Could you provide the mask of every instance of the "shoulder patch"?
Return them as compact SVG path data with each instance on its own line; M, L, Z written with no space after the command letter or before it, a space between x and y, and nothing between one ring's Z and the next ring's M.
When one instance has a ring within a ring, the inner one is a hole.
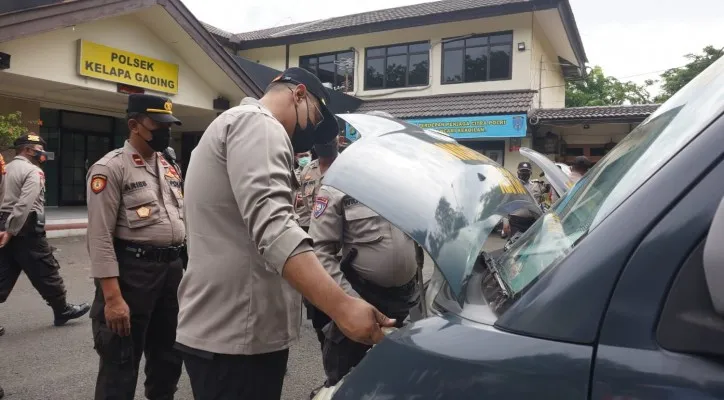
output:
M92 176L90 184L92 192L95 194L98 194L104 190L107 184L107 178L105 175L101 174L96 174Z
M122 148L118 149L115 149L108 153L94 164L95 165L100 165L105 166L109 163L108 162L122 153Z
M318 196L315 200L315 201L313 209L313 214L315 218L319 218L324 212L328 206L329 200L327 197L320 197Z

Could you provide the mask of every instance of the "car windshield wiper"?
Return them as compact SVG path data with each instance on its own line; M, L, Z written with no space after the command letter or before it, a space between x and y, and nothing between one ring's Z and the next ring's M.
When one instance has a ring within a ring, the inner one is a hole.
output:
M487 268L494 277L498 284L500 288L502 293L505 297L510 298L512 294L512 290L508 286L501 276L498 262L486 252L482 252L481 254Z

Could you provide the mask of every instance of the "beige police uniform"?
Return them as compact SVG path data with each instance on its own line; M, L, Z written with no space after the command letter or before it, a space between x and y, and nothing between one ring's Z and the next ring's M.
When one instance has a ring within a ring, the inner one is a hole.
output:
M332 187L322 185L315 200L310 227L310 235L314 241L315 253L334 280L350 295L363 298L389 317L398 319L398 325L408 316L409 310L419 302L419 289L415 279L417 271L417 255L414 241L379 215L353 198ZM323 343L323 362L328 385L334 385L362 360L369 347L346 338L332 321L324 330L326 338ZM350 253L354 249L357 254L344 269L336 255L342 250L342 262L346 263Z
M343 254L347 254L351 248L357 248L357 255L351 265L362 278L382 287L395 287L407 284L415 277L417 267L414 241L372 210L338 190L326 185L322 185L317 195L309 235L313 238L315 252L325 268L334 279L348 294L359 296L341 272L337 255L341 248Z
M154 153L152 160L144 160L127 141L123 148L112 151L93 165L88 172L90 183L88 190L88 211L89 219L87 231L88 248L91 260L91 277L96 278L116 277L120 273L114 249L114 238L140 244L158 247L177 246L183 244L185 237L185 227L183 221L183 195L178 174L159 153Z
M177 341L185 347L210 353L246 355L276 352L287 349L298 337L301 321L301 296L281 276L287 259L302 252L312 251L311 240L294 218L293 191L298 188L295 181L293 148L286 130L258 100L246 97L241 105L226 111L212 122L192 153L185 181L185 213L188 230L189 265L179 289L180 308Z
M176 390L182 367L181 353L174 349L178 310L177 290L183 274L182 248L186 234L183 219L183 196L181 179L177 172L163 157L160 152L145 160L127 140L123 148L111 151L89 169L87 193L88 211L87 244L91 262L90 275L96 279L96 294L90 313L95 348L101 360L96 386L95 399L134 398L139 365L142 355L146 358L145 394L149 398L171 398ZM122 340L106 326L104 310L105 301L99 278L118 278L123 299L130 309L131 340Z
M299 167L294 170L294 175L296 179L296 183L294 187L298 187L294 192L294 214L296 219L298 223L303 229L308 230L310 220L309 216L309 212L306 211L306 205L305 207L303 192L300 184L301 180L302 172L303 168Z
M7 173L4 177L4 189L2 205L0 207L0 212L10 213L5 223L5 230L13 235L17 235L23 227L30 213L36 213L39 220L44 221L45 191L45 176L43 170L23 156L15 156L12 162L8 164Z
M311 211L313 207L314 199L320 187L323 176L318 159L312 161L306 166L302 170L300 174L300 188L299 192L301 195L302 204L300 212L300 225L309 227L310 223ZM301 222L302 220L306 221L306 226Z

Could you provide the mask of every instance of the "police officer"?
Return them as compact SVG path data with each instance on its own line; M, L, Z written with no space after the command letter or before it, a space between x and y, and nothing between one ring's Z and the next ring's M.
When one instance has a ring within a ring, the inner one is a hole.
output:
M294 207L294 212L298 223L306 233L308 232L310 219L310 214L305 204L303 191L301 186L302 176L302 170L312 162L312 158L309 151L295 154L295 170L294 170L297 182L299 185L299 189L294 191L295 198Z
M396 319L398 328L409 314L409 310L419 302L419 289L416 279L417 267L416 250L414 241L376 213L353 198L329 186L322 185L316 198L310 226L310 235L313 239L315 252L329 274L349 295L362 298L375 306L386 315ZM324 328L323 361L328 386L334 385L361 361L370 346L350 340L338 328L333 321ZM340 249L343 255L341 261L336 257Z
M89 309L88 304L74 305L66 302L66 290L59 272L60 266L54 257L45 233L45 175L40 167L51 154L44 151L45 142L38 134L31 133L18 138L14 143L16 157L8 164L3 185L5 190L0 211L0 254L0 303L4 303L12 290L22 270L36 289L52 309L54 314L54 326L60 326L87 313Z
M570 178L573 183L578 182L588 171L591 168L592 164L588 158L584 156L579 156L574 159L574 161L571 165L571 173Z
M320 80L308 71L297 67L288 69L272 81L261 99L245 98L240 105L224 112L211 123L192 154L186 174L186 194L185 215L189 233L189 264L179 289L180 310L177 340L196 400L280 399L290 346L298 339L301 322L301 294L335 320L350 337L369 344L379 342L384 336L381 328L394 323L369 304L346 294L326 272L314 254L310 238L296 222L293 214L294 154L309 151L315 143L326 143L337 135L337 129L321 128L326 125L337 127L337 121L328 108L330 97Z
M313 148L319 158L310 162L301 172L301 193L303 204L303 208L301 212L309 224L312 209L314 204L314 200L322 184L322 179L327 170L334 161L339 153L339 141L336 137L332 141L322 144L315 144ZM305 300L305 305L307 309L307 318L311 320L321 346L323 346L324 338L323 327L330 322L330 318L321 311Z
M521 162L518 164L517 173L518 177L523 185L528 190L531 195L536 201L539 205L541 203L543 194L540 186L536 183L530 180L532 173L532 168L530 162Z
M185 238L182 185L179 174L162 155L162 151L168 148L171 124L181 124L173 114L171 101L159 96L133 94L128 99L127 119L130 135L124 146L107 154L91 167L88 174L88 229L87 242L91 263L91 274L96 284L96 294L91 313L94 344L100 360L94 399L133 399L142 355L146 357L145 395L149 399L173 399L182 368L182 358L174 348L178 309L177 290L183 273L181 255Z

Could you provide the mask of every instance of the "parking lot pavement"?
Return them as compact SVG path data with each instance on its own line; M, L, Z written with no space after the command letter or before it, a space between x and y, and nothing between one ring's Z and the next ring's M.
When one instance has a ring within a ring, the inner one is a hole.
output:
M25 276L21 276L15 289L6 303L0 306L0 324L6 327L6 334L0 338L0 384L5 390L7 400L69 400L92 399L98 365L98 357L93 349L90 320L85 317L59 328L52 327L52 312L33 288ZM305 320L301 332L301 337L291 350L282 398L286 400L298 400L307 398L310 391L323 382L324 376L321 363L319 345L311 325ZM71 302L91 301L93 297L93 285L89 277L89 262L83 236L51 240L51 244L59 248L56 253ZM176 400L193 400L186 372L182 375ZM143 399L142 383L144 378L141 372L136 398Z
M92 398L98 365L98 357L93 349L90 320L85 317L58 328L52 326L52 312L23 275L6 303L0 306L0 324L6 327L6 335L0 338L0 384L5 390L7 400L75 400ZM306 399L311 390L321 384L324 379L319 346L310 322L304 319L300 339L291 349L282 398L286 400ZM57 248L56 255L61 266L61 273L67 288L69 301L74 302L92 301L94 286L89 278L89 261L83 236L50 240L51 244ZM176 400L193 400L186 372L182 375ZM433 262L426 256L424 272L425 279L429 279L433 269ZM485 248L502 246L503 240L492 236ZM143 399L143 376L141 372L136 398Z

